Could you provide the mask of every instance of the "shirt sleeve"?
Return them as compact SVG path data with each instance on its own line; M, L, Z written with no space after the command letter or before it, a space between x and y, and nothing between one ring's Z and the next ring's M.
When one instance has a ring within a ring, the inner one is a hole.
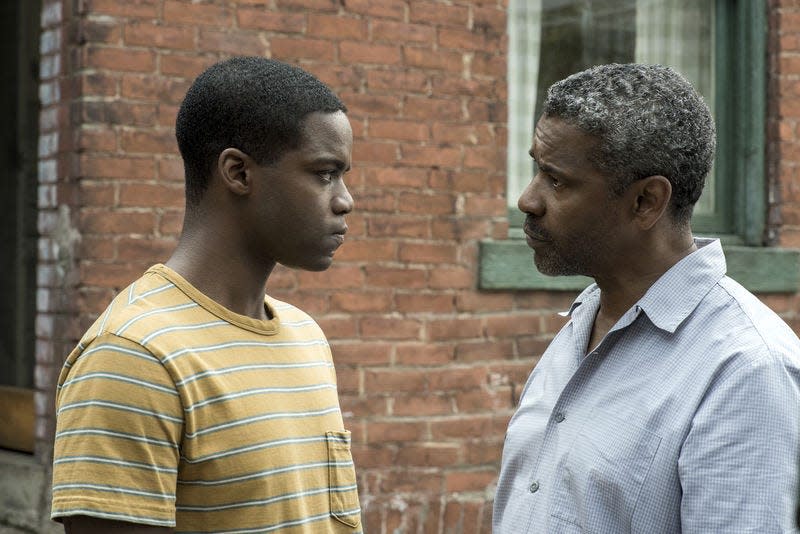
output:
M126 339L108 334L95 339L75 360L67 360L56 397L56 430L53 469L53 495L51 515L55 519L71 515L83 515L158 526L175 526L175 495L183 422L182 404L174 383L161 362L141 346Z
M718 379L718 386L711 390L697 412L679 459L679 474L683 492L681 507L682 532L686 534L724 532L772 534L794 532L793 514L798 482L798 454L800 450L800 375L797 367L771 354L748 363Z

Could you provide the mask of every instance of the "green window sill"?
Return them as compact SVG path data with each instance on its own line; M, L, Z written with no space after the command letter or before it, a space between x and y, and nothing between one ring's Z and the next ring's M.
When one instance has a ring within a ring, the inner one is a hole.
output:
M533 253L524 240L518 239L511 239L502 241L485 240L480 243L480 263L479 288L486 290L530 290L581 291L593 281L589 278L580 276L552 277L543 275L536 270L533 261ZM754 247L726 244L722 241L727 263L729 276L754 293L794 293L800 290L800 250L780 248Z

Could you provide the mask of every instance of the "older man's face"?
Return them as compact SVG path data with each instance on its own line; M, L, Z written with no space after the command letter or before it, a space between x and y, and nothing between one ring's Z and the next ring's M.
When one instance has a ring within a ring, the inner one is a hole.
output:
M534 261L540 272L549 275L574 275L601 276L618 262L616 240L621 221L621 199L612 194L608 179L588 159L597 144L597 139L561 119L544 117L537 124L530 155L537 162L538 172L523 192L518 202L518 208L527 215L524 228L528 245L534 250Z

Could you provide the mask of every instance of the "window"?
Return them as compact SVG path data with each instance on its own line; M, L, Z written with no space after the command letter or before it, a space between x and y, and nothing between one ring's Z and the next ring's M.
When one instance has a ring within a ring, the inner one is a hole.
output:
M31 451L33 441L33 379L35 336L37 235L36 214L37 194L38 92L39 1L17 0L0 3L0 66L4 75L0 84L0 116L4 117L0 130L0 408L7 417L0 431L0 447Z
M766 4L749 0L510 0L508 16L509 51L508 64L508 143L507 164L510 241L482 243L480 286L489 289L513 288L580 289L589 281L583 277L549 278L536 273L524 244L520 242L523 216L515 206L520 193L533 175L533 164L528 155L535 119L539 117L546 89L554 82L593 65L612 62L666 63L684 75L705 98L714 115L717 127L717 155L701 199L695 208L692 224L695 234L719 236L723 239L731 275L754 291L796 290L796 254L769 248L770 262L776 261L792 276L771 276L779 269L761 266L753 248L763 244L766 206L764 174L765 87L766 83ZM771 284L757 278L768 271ZM757 252L763 257L764 247Z

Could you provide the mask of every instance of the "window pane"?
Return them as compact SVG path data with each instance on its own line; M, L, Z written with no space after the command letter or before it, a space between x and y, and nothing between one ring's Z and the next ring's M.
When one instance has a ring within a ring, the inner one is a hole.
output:
M597 64L638 62L670 65L685 76L704 96L713 113L714 107L714 0L512 0L509 13L509 131L508 180L509 206L515 206L517 198L534 171L527 153L532 137L535 118L539 117L547 88L553 83L573 73ZM694 213L708 213L714 210L714 183L712 176Z

